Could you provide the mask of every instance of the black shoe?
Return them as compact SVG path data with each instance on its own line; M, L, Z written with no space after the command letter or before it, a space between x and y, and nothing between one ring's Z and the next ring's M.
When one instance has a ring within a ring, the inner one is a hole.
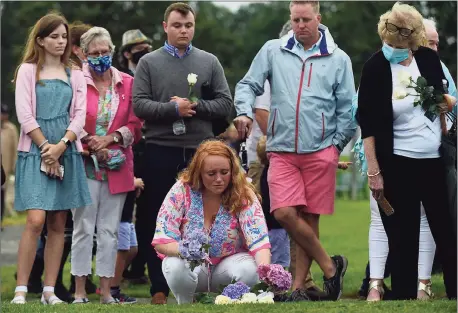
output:
M137 299L129 296L120 292L116 292L118 293L113 293L111 294L113 298L119 302L121 304L133 304L137 303Z
M358 297L362 300L366 300L368 293L369 289L370 279L368 279L364 278L361 286L358 292Z
M339 300L342 294L343 286L343 278L346 272L348 264L348 260L343 256L333 256L331 257L336 267L336 271L335 275L331 278L327 279L324 276L324 290L327 294L330 300L334 301Z
M329 295L325 292L320 289L316 286L313 286L305 290L311 302L312 301L329 301Z
M295 289L291 294L284 302L294 302L307 301L311 301L311 300L306 290L304 289Z

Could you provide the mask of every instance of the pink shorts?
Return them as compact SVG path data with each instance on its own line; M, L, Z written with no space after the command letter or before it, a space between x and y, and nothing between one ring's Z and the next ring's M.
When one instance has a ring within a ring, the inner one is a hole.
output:
M292 207L302 207L305 213L324 215L328 215L333 214L334 208L336 177L336 173L338 165L339 155L337 148L332 146L316 152L308 154L285 153L269 152L268 155L269 161L268 180L271 204L271 212L279 208Z

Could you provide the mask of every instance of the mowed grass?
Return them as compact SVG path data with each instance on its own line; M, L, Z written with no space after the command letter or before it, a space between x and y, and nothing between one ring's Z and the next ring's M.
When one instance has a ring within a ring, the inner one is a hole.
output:
M97 296L91 296L92 303L88 305L67 305L56 308L47 307L37 303L38 295L29 295L30 303L24 306L15 306L8 304L12 298L15 285L14 276L15 266L2 267L1 272L2 312L80 312L129 312L189 312L193 313L202 312L225 312L246 313L267 311L271 313L298 312L457 312L457 305L455 301L444 300L445 294L441 275L433 276L433 290L436 295L436 300L423 302L419 301L387 301L370 304L357 299L357 292L364 276L368 255L368 230L370 218L369 201L336 200L336 213L332 216L323 216L321 220L321 241L329 254L342 254L348 257L349 265L345 279L343 299L337 302L317 303L308 302L294 303L279 303L272 305L256 305L252 304L223 306L209 305L189 305L179 306L175 305L159 306L152 306L148 304L136 304L128 307L122 306L112 306L108 307L97 304L98 300ZM149 286L132 286L126 286L124 291L130 295L143 299L143 303L149 303ZM313 263L312 271L318 285L322 285L322 275L317 265ZM63 280L69 286L69 263Z

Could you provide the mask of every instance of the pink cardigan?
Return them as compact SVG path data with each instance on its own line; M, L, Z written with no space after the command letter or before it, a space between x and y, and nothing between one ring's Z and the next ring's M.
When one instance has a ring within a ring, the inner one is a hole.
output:
M32 138L26 134L40 127L36 120L36 95L35 91L36 81L36 64L28 63L23 63L19 68L16 81L15 98L15 102L17 117L21 127L20 136L18 146L18 151L29 152L32 144ZM72 69L71 74L71 85L73 92L72 100L70 108L70 123L67 129L75 133L77 137L75 144L78 151L82 151L82 145L80 141L81 136L85 122L86 114L86 94L87 90L85 78L81 70Z
M119 71L115 68L111 67L114 85L115 86L111 105L112 112L107 134L117 131L123 136L123 145L114 144L108 147L108 149L121 149L126 156L126 160L119 170L108 170L107 174L109 189L111 194L115 194L122 193L134 190L133 155L131 144L138 142L141 138L141 129L142 125L141 120L136 117L133 111L132 102L132 95L133 77ZM82 137L88 134L94 136L96 129L97 115L98 109L99 93L95 86L90 72L87 67L83 67L83 70L87 85L87 108L86 121ZM87 148L86 143L83 147Z

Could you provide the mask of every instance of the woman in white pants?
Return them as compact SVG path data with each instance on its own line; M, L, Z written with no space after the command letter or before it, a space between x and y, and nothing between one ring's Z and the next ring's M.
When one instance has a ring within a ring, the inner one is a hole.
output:
M158 214L155 235L152 243L162 260L162 268L165 279L179 304L191 303L196 292L211 290L216 292L220 285L230 284L233 280L243 282L250 287L258 282L257 266L263 264L270 264L270 246L267 228L262 208L253 185L248 183L234 150L221 141L212 140L202 143L198 148L188 168L181 173L178 180L168 193ZM209 239L209 257L212 263L209 274L206 266L199 266L191 270L188 263L188 250L184 249L183 243L190 239L198 231Z
M140 139L141 134L141 122L134 114L132 106L132 91L133 77L120 72L111 65L114 48L110 35L106 29L99 27L94 27L81 36L81 48L88 61L83 70L87 85L87 108L86 121L82 140L85 151L84 158L87 180L92 200L92 205L72 212L74 224L71 253L71 272L75 277L75 299L73 303L88 303L85 287L87 275L91 274L91 264L94 232L97 227L96 275L100 277L101 298L100 302L105 304L116 303L110 292L111 279L114 277L117 251L118 229L127 192L134 190L133 161L132 144Z
M384 292L383 283L385 268L389 250L388 243L388 239L382 221L377 203L371 192L370 197L371 220L369 232L369 254L370 282L367 301L379 301L383 299ZM430 230L428 222L423 205L421 205L420 233L419 246L418 273L419 282L417 299L428 299L432 297L431 282L431 274L435 254L436 246ZM362 175L366 175L367 171L367 165L364 153L364 148L361 137L355 143L353 150L355 154L356 162L360 167ZM353 99L352 104L352 113L354 119L356 114L358 105L358 95L356 94Z
M388 243L388 239L382 221L377 203L371 194L370 196L371 222L369 230L369 253L370 275L371 279L367 301L378 301L382 299L384 294L383 283L386 262L389 250ZM419 245L418 274L419 283L418 290L418 299L428 299L432 297L431 284L431 274L435 254L436 246L430 230L426 215L422 204L421 206L420 236Z

